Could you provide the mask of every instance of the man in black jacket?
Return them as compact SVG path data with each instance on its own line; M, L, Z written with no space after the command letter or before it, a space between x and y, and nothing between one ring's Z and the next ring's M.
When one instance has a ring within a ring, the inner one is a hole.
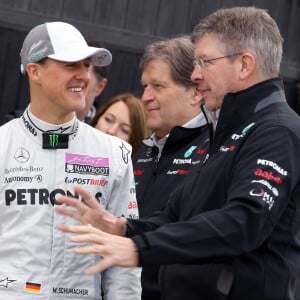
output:
M205 156L208 144L208 132L204 115L200 107L201 96L196 90L196 84L190 79L193 71L194 46L188 36L184 36L156 42L146 47L140 64L142 71L141 82L144 89L141 99L145 107L147 127L153 132L150 138L143 141L143 145L133 158L134 171L136 184L136 193L140 216L143 218L165 207L169 194L189 176L193 170L198 168ZM159 266L143 266L141 279L142 287L142 300L148 300L160 299L160 291L158 283Z
M97 253L103 257L101 263L89 268L85 273L92 274L114 265L129 267L139 265L143 266L151 264L163 265L160 280L162 299L249 300L257 299L280 300L295 300L295 283L300 267L300 202L300 166L299 162L300 142L300 118L288 105L285 99L282 82L278 77L282 54L282 39L276 23L264 10L252 7L236 7L218 11L201 20L191 35L195 46L195 66L192 76L208 108L221 110L209 153L198 173L172 195L165 210L144 220L132 221L112 216L98 206L97 212L73 199L63 197L62 202L77 206L78 212L70 212L61 207L58 211L74 217L83 223L93 224L97 229L91 226L60 226L61 230L80 234L71 238L75 242L89 242L93 244L77 248L76 253ZM95 207L95 200L84 191L77 189L81 194L85 195L88 206ZM132 238L117 236L126 234Z

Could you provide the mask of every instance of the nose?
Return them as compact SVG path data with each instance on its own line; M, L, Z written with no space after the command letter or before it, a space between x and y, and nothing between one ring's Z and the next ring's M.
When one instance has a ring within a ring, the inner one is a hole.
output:
M87 65L85 61L81 61L77 63L76 74L76 78L79 79L86 81L86 82L89 81L90 77L89 67L87 67Z
M141 97L141 100L144 102L150 101L154 99L154 95L153 90L150 86L146 86L148 87L145 87L143 93Z
M106 133L111 135L114 136L116 135L118 128L118 124L114 124L112 125L108 128L107 129Z
M195 65L195 66L191 75L191 80L194 82L198 82L198 81L203 79L203 75L201 67L199 65Z

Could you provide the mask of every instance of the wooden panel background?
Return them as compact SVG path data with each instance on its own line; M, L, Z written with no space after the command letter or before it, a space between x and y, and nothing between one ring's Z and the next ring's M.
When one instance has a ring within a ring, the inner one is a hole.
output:
M141 93L140 80L139 60L145 46L156 40L191 32L199 19L221 7L244 6L251 5L267 9L277 22L285 40L284 47L284 57L281 69L281 75L284 79L288 102L298 113L299 101L296 87L296 83L300 81L300 43L299 39L300 25L300 0L144 0L7 0L0 0L0 123L4 122L4 116L10 111L17 109L23 109L28 103L28 88L24 77L19 73L19 51L26 33L34 26L43 22L59 20L71 23L81 31L87 39L100 40L113 52L113 62L110 69L109 84L98 101L104 101L116 93L127 91L132 91L137 94Z

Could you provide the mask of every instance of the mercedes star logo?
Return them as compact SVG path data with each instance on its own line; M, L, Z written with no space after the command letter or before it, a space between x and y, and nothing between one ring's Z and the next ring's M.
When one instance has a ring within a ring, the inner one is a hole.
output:
M30 155L29 151L25 149L22 147L21 147L17 149L15 153L14 158L15 160L21 163L24 163L28 161L30 157Z

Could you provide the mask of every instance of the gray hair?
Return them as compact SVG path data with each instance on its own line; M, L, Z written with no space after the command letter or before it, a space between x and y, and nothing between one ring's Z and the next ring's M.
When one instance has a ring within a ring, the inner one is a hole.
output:
M151 60L157 59L161 59L165 61L170 64L171 70L171 74L174 80L188 89L196 85L191 79L191 75L193 71L194 47L193 43L191 41L190 36L182 36L155 42L147 46L141 59L140 66L142 71Z
M234 53L247 52L251 53L255 58L259 69L264 76L269 77L274 77L278 76L280 68L280 64L282 57L282 49L283 39L276 23L272 18L265 10L254 7L236 7L227 9L221 9L211 14L199 22L194 29L191 38L194 44L206 34L214 34L219 40L225 55L229 55Z

